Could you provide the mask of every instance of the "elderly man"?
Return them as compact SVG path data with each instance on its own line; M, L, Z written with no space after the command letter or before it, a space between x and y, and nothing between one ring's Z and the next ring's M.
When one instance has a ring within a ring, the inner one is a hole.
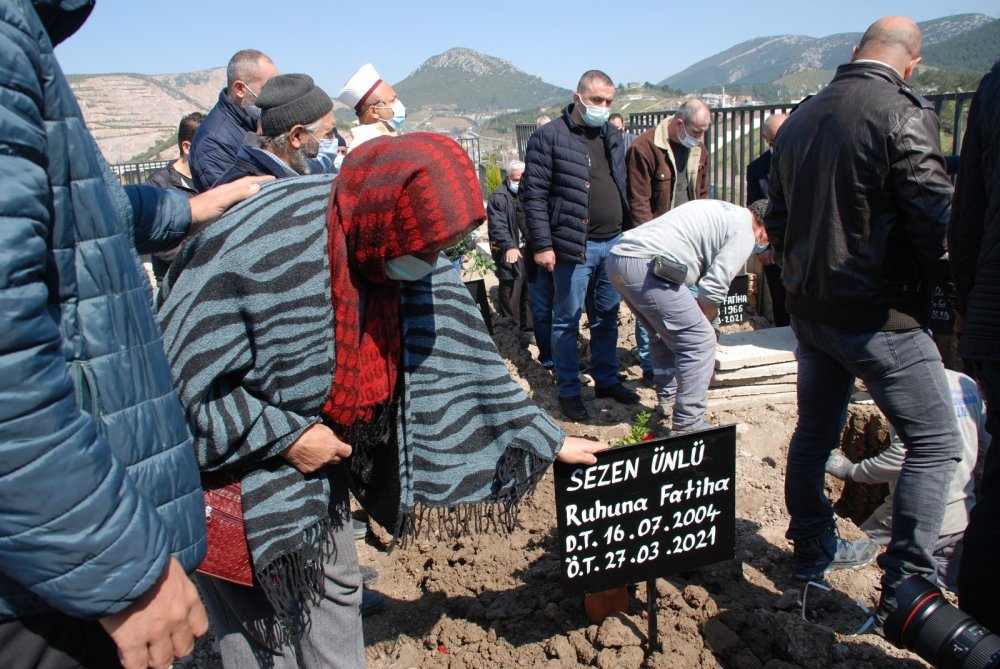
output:
M708 150L701 145L711 121L711 113L701 100L694 98L682 104L675 114L663 120L655 127L646 131L628 145L627 160L629 200L635 224L640 225L687 201L708 198ZM642 324L641 319L637 319L635 331L636 339L636 352L639 357L645 383L652 386L655 374L649 352L649 335Z
M559 384L559 401L563 414L572 420L585 420L590 416L580 396L578 333L583 306L587 302L590 321L591 370L598 398L607 397L623 403L637 403L639 395L619 382L617 354L619 296L607 279L605 264L611 248L631 222L627 197L622 133L607 122L615 93L613 81L604 73L593 69L581 76L572 103L566 107L560 118L541 127L532 134L526 150L526 168L520 192L525 209L529 236L540 271L552 272L554 290L552 318L552 351Z
M245 143L240 148L233 166L220 178L219 183L227 183L246 175L271 175L277 178L309 174L309 159L316 159L320 148L321 137L325 138L332 133L334 126L331 98L316 85L310 76L303 74L287 74L274 77L263 87L257 101L261 112L258 148Z
M907 452L894 493L892 536L878 563L884 571L878 617L883 620L895 607L894 589L905 577L917 574L933 580L937 566L930 552L938 538L950 485L960 453L961 439L941 358L926 326L931 312L930 278L948 293L953 292L945 240L953 191L939 143L939 120L932 106L906 83L920 59L922 36L918 25L904 17L885 17L868 27L848 64L840 66L832 82L788 117L775 139L769 190L771 203L765 222L787 293L786 304L797 341L799 417L789 448L784 494L791 520L786 536L794 543L793 575L801 580L821 580L830 569L863 565L874 557L874 546L844 541L837 536L832 507L824 491L824 466L832 449L838 446L856 376L864 381L875 402L901 437Z
M625 233L612 250L608 265L608 278L644 326L657 335L651 345L659 410L666 417L672 416L672 429L676 434L706 428L707 394L715 363L716 334L711 322L728 293L729 286L756 246L765 245L768 238L762 224L767 201L758 201L749 209L718 200L700 200L686 203L647 223ZM695 298L688 286L697 286L699 295Z
M701 100L694 98L683 103L674 114L662 120L657 126L642 133L634 142L627 156L628 196L634 222L638 225L661 215L673 207L695 199L708 198L708 151L703 145L704 137L711 123L711 112Z
M517 194L525 166L522 161L512 161L507 167L507 176L491 195L487 208L489 240L499 284L498 293L498 316L511 319L522 333L530 333L532 326L529 311L528 291L525 284L525 261L522 254L524 219L523 208Z
M227 67L227 87L220 92L218 102L208 114L192 139L190 161L192 175L196 189L201 192L214 186L235 161L239 148L244 144L247 133L256 133L259 114L256 104L257 98L265 83L278 73L273 61L259 50L247 49L238 52L231 58Z
M767 197L772 154L772 147L779 128L788 117L782 113L776 113L768 117L765 121L762 134L764 141L768 146L768 150L748 164L746 176L747 186L747 203L751 203ZM773 261L773 249L767 248L756 255L764 270L766 282L771 299L773 318L775 326L787 326L790 322L785 305L785 292L781 279L781 268Z
M353 109L360 124L351 130L352 139L348 151L352 150L374 137L398 135L406 117L406 110L393 88L379 76L373 65L365 63L347 82L338 96L338 100Z

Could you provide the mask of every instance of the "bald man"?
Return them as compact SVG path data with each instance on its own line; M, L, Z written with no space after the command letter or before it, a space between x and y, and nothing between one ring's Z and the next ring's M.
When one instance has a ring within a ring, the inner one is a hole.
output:
M904 17L885 17L867 29L848 64L840 66L830 84L791 114L775 137L769 188L770 207L764 219L787 293L786 305L797 340L799 417L789 447L784 494L791 522L786 536L794 543L794 576L806 580L821 579L830 569L864 566L877 552L867 541L849 542L838 538L831 505L824 492L824 461L839 442L856 376L864 381L875 402L899 434L907 451L895 493L891 541L878 561L884 573L877 614L881 620L895 608L894 587L911 574L935 580L935 564L931 552L937 538L962 442L951 401L943 363L926 326L929 319L931 280L953 295L946 243L952 189L939 143L939 121L932 106L906 83L920 60L922 35L916 23Z

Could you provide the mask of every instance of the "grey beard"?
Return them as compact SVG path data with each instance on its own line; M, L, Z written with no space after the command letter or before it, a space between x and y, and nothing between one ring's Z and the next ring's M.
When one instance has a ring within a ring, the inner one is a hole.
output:
M301 148L293 152L289 159L288 164L294 171L301 175L305 175L308 174L308 167L307 158L303 150Z

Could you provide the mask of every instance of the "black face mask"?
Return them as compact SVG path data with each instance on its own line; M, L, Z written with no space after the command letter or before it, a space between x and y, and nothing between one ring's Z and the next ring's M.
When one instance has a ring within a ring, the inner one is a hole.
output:
M95 5L95 0L33 0L33 5L43 24L53 46L58 45L77 31L88 18Z

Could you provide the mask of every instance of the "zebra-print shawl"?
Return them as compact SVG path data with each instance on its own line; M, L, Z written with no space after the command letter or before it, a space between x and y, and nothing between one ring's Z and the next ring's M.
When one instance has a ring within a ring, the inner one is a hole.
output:
M300 634L299 604L323 594L322 555L330 547L329 480L325 473L302 474L279 455L316 421L333 381L334 345L326 219L330 176L282 179L265 185L259 193L192 237L174 261L160 295L164 339L174 378L193 433L196 453L203 472L231 471L241 479L245 526L257 581L274 606L287 633ZM385 448L369 443L353 443L352 470L355 492L375 518L398 536L418 533L428 517L436 518L441 529L456 533L498 523L510 526L516 501L540 478L562 444L563 431L536 406L511 378L464 285L444 259L429 278L402 286L401 305L404 337L402 387L393 406L392 433L384 436Z

